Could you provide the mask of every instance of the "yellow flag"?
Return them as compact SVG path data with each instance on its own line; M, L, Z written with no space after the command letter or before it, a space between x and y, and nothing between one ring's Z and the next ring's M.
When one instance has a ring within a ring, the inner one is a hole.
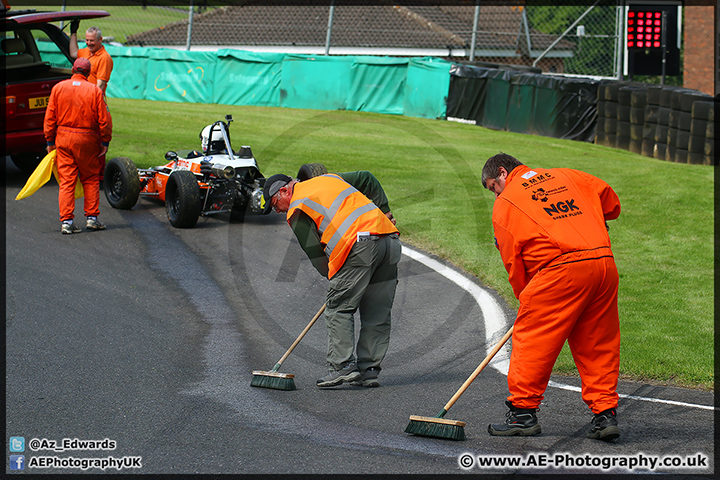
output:
M23 188L18 194L14 200L18 200L29 197L37 191L37 190L50 180L50 175L53 173L59 184L59 179L56 161L57 150L53 150L46 155L31 175ZM75 199L80 198L84 196L84 191L81 182L77 179L75 191Z

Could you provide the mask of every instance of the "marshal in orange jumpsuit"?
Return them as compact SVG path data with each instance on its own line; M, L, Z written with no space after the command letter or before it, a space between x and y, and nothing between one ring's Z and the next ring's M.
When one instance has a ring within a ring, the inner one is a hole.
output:
M514 326L513 343L508 378L510 395L507 399L518 409L536 409L540 404L549 381L551 371L566 339L582 380L582 398L595 414L618 406L618 396L616 392L619 370L620 333L617 302L618 274L611 249L606 220L616 219L621 211L618 197L609 185L600 179L581 171L563 168L545 169L520 165L508 172L500 188L492 181L496 197L492 216L496 242L520 306Z
M99 155L106 150L112 136L112 121L102 92L99 87L87 81L85 74L73 68L73 77L55 85L52 89L44 121L44 131L49 150L57 149L57 165L60 182L59 199L60 221L74 219L75 196L75 186L78 176L84 188L84 205L85 215L96 217L99 213ZM87 62L87 59L77 59L75 64Z

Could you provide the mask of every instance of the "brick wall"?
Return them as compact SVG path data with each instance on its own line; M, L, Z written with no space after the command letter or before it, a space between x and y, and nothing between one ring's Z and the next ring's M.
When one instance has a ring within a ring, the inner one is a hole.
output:
M701 0L685 0L683 32L684 40L684 56L683 71L684 87L700 91L711 95L720 94L715 91L715 74L718 67L716 44L717 39L716 24L716 16L717 10L715 1Z

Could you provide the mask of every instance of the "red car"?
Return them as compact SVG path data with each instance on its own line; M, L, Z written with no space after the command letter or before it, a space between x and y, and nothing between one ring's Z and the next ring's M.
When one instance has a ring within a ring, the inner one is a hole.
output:
M52 88L55 84L70 77L73 60L69 52L69 36L53 22L62 22L63 28L68 28L72 20L83 20L110 16L106 11L91 10L56 12L43 12L15 9L5 6L0 12L3 35L0 39L0 54L3 58L0 68L5 79L5 97L6 109L1 121L3 130L2 153L11 157L14 164L25 173L31 173L46 153L45 148L46 144L43 132L43 122L48 99ZM56 50L63 55L43 56L42 51ZM38 49L38 45L52 47Z

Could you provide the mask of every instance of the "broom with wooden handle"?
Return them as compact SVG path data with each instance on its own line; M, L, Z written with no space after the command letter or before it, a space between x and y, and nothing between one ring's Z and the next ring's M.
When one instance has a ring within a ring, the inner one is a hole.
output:
M410 422L405 430L406 433L415 435L457 440L464 440L465 436L464 429L465 423L460 421L443 419L443 417L496 354L504 345L512 335L513 326L509 330L464 383L460 388L448 402L436 417L427 417L411 415Z
M253 377L250 385L254 387L268 388L282 390L295 390L294 374L279 373L278 371L281 365L294 349L314 324L327 307L325 303L297 338L290 347L270 371L253 371Z

